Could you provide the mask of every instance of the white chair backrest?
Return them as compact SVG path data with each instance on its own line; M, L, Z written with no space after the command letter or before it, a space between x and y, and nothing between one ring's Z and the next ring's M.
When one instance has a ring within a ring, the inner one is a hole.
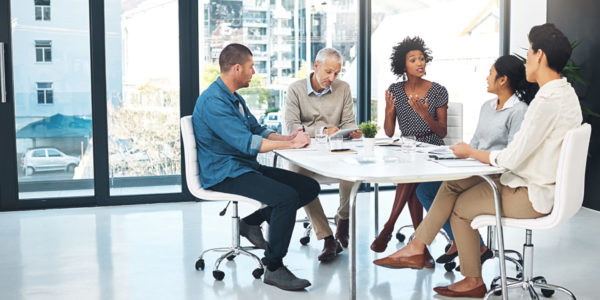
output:
M448 102L447 119L447 135L443 140L446 145L452 145L463 141L463 104L455 102Z
M199 190L203 190L200 182L200 171L198 162L197 149L194 133L192 121L192 116L185 116L181 118L181 130L183 142L184 149L185 168L186 182L190 191Z
M582 205L584 192L585 173L588 149L592 127L588 124L584 124L580 127L568 131L563 141L559 158L557 170L554 205L551 215L554 218L553 223L559 223L570 218L578 212Z

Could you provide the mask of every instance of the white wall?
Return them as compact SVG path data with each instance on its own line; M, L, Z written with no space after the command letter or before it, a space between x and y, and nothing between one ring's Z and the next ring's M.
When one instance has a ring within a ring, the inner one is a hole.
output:
M525 1L521 0L519 1L511 1L510 40L510 54L516 53L525 56L529 45L527 35L532 26L547 23L547 0L527 0Z

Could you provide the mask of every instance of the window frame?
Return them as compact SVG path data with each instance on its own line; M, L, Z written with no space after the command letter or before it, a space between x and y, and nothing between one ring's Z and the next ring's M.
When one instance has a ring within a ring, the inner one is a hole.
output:
M50 40L36 40L34 41L35 55L35 63L51 63L53 62L52 57L52 41ZM38 60L38 51L41 58L41 60Z
M53 82L36 82L37 100L37 104L40 105L50 105L54 104ZM44 93L43 94L43 102L40 102L40 92ZM40 87L41 84L49 84L49 87ZM48 95L50 95L50 101L48 101Z
M34 0L34 17L35 21L51 21L51 2L52 1L48 0L47 1L48 4L41 4L35 3L39 1L40 0ZM39 13L39 18L38 15L38 11Z

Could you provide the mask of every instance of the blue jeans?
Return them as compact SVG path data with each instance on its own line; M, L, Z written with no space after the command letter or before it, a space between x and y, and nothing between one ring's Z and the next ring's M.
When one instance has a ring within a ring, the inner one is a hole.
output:
M427 182L419 184L416 190L416 194L423 207L428 211L432 205L435 198L440 187L443 182ZM454 242L454 238L449 220L447 220L443 226L444 231L447 233L449 238ZM480 246L484 246L484 243L480 235Z

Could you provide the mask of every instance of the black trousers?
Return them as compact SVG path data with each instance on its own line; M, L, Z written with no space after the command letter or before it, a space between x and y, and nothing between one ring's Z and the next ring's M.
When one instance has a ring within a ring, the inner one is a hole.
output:
M268 206L261 209L261 213L269 223L269 235L267 248L264 256L271 262L280 264L287 253L295 222L297 210L314 200L318 196L320 189L318 182L309 177L285 170L261 165L258 170L263 174L251 173L246 173L234 178L229 178L210 188L215 191L240 195L256 200Z

